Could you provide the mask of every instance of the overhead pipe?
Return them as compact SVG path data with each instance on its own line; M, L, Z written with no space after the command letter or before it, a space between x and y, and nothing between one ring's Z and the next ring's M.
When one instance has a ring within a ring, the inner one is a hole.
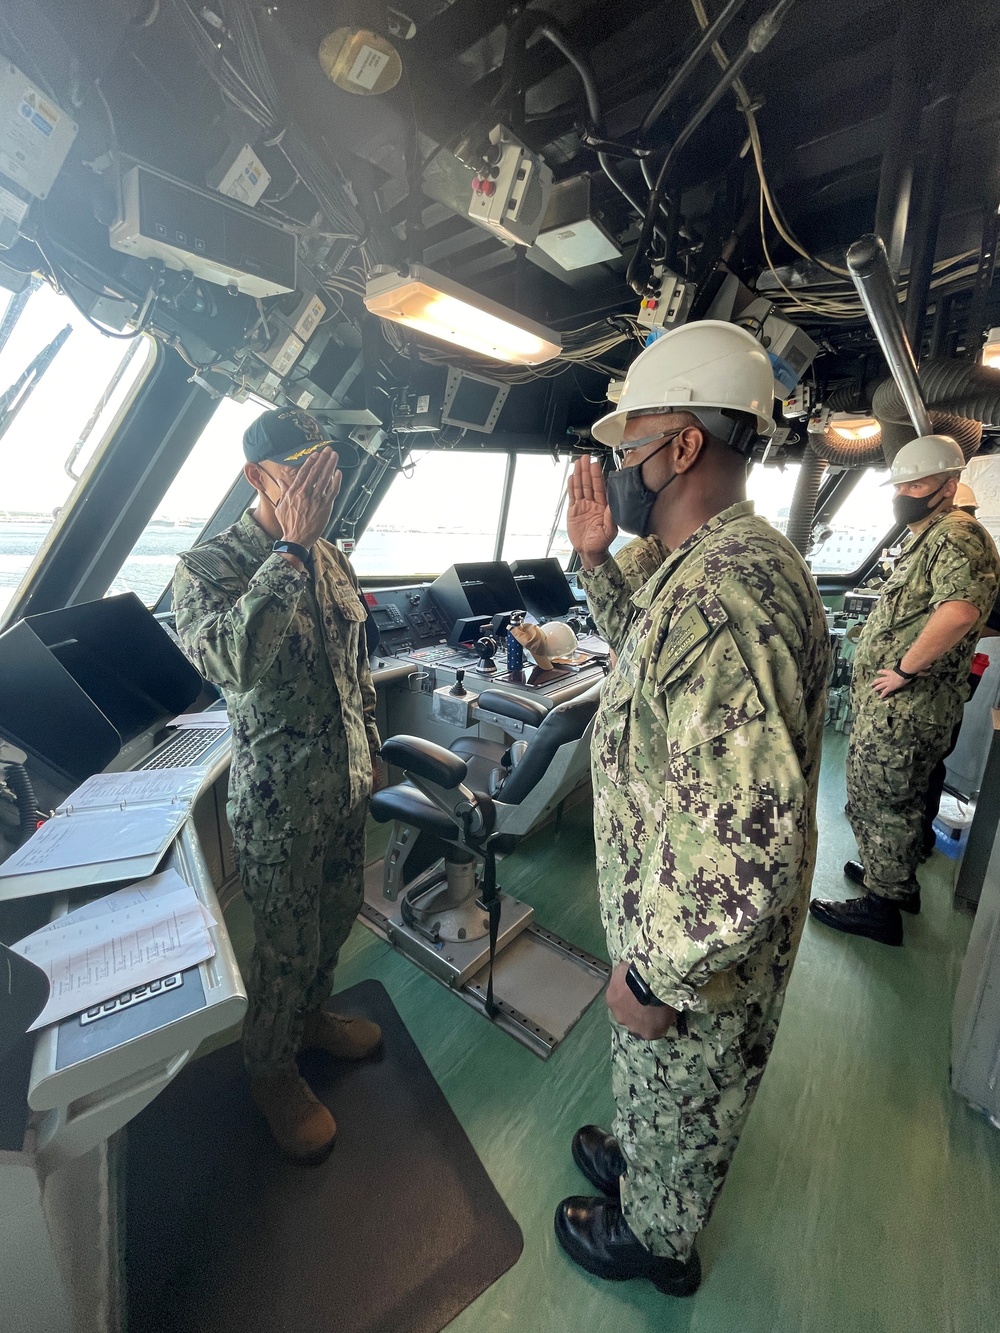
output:
M930 140L926 162L919 181L912 232L914 237L909 269L908 286L903 318L906 334L919 361L931 282L956 119L957 97L951 85L951 70L949 66L942 82L946 89L930 106Z
M918 57L918 34L923 26L927 5L916 0L900 0L900 22L895 47L885 145L880 168L874 231L885 240L890 268L893 273L899 273L908 218L915 160L918 145L922 87L921 62Z
M884 244L877 235L865 235L851 245L847 253L847 266L864 308L881 347L894 380L899 388L918 435L932 434L930 419L923 397L913 353L900 317L895 284L892 277Z
M650 269L647 254L659 211L662 205L670 172L680 153L700 125L741 75L753 57L763 51L775 36L793 0L777 0L777 4L753 25L744 48L722 74L706 98L701 102L677 136L663 160L647 205L639 238L626 275L627 283L639 294L644 294L649 277ZM645 264L645 272L640 276L638 268Z
M639 130L640 141L650 132L713 45L744 6L747 0L729 0L716 18L704 31L698 43L676 71L656 98L644 117Z

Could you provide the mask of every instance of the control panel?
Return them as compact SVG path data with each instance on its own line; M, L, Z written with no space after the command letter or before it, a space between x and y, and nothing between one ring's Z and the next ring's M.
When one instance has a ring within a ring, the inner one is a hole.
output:
M429 584L366 591L363 595L369 614L380 636L380 653L396 657L406 657L418 650L432 647L445 641L447 630L429 593Z

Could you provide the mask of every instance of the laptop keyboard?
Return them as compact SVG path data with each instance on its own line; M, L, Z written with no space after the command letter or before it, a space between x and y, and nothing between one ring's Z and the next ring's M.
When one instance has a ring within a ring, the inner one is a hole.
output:
M226 734L214 728L193 728L179 731L173 738L162 745L142 763L137 767L145 769L168 768L194 766Z

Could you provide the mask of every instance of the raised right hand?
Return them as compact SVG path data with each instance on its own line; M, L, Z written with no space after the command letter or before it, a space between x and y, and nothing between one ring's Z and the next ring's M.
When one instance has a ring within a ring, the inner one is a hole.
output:
M321 537L329 523L334 502L342 484L342 474L338 469L338 454L329 448L325 448L312 455L297 469L294 479L283 493L275 511L284 539L309 548Z
M608 560L610 546L618 534L618 528L613 519L608 505L603 471L599 460L586 457L578 459L569 479L569 501L567 515L567 530L570 541L581 558L585 569L591 570Z

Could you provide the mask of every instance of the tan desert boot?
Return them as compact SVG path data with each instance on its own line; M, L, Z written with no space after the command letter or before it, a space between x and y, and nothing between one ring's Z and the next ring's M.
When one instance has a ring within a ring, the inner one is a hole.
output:
M337 1130L335 1119L295 1070L282 1070L251 1080L251 1097L265 1118L276 1142L285 1155L300 1164L317 1164L326 1158L333 1146Z
M321 1009L307 1016L305 1022L302 1044L303 1049L319 1049L338 1058L352 1060L362 1059L374 1052L381 1042L382 1034L379 1025L367 1019L345 1017Z

